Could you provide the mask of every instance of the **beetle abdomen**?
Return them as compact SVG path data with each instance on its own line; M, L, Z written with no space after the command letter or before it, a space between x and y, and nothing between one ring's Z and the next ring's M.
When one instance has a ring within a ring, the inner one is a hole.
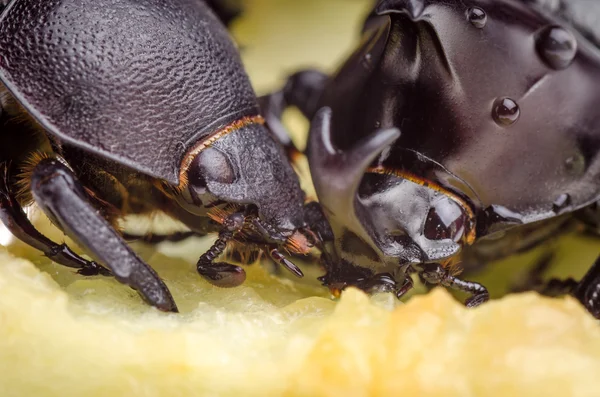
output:
M164 1L160 0L15 0L0 19L0 77L12 93L45 128L63 142L81 147L171 183L178 183L180 163L186 151L193 143L235 120L258 112L255 96L235 48L226 30L201 0Z

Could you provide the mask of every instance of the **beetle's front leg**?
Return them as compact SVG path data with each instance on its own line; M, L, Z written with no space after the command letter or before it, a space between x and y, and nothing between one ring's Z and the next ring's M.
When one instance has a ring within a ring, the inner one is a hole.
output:
M286 129L282 124L281 120L283 113L287 107L294 106L298 108L307 119L312 119L317 110L318 103L324 89L328 76L320 71L314 70L306 70L295 73L289 77L283 89L259 98L259 102L268 127L279 141L286 149L289 156L299 152L293 143Z
M32 247L41 251L46 256L55 262L65 266L77 269L77 273L82 275L89 276L98 275L111 276L110 271L94 262L86 260L75 253L65 244L59 244L51 240L39 232L30 222L9 186L9 181L8 166L5 164L0 164L0 220L15 237Z
M471 294L471 296L465 301L466 307L475 307L489 300L489 293L485 287L479 283L463 280L451 275L442 265L435 263L431 264L422 264L415 266L420 276L425 282L436 285L441 285Z
M259 218L253 218L251 222L256 230L267 243L267 250L271 259L277 264L282 266L291 272L291 273L300 278L304 276L303 272L292 262L285 258L285 256L279 252L278 248L274 247L285 243L287 239L274 229L262 223Z
M114 275L117 280L130 286L139 292L142 297L150 304L164 311L177 311L176 305L167 287L155 272L137 256L114 229L98 212L88 201L86 193L71 170L57 160L51 159L44 159L34 169L31 179L31 190L34 198L39 207L46 213L55 224L100 262L106 265Z
M234 287L240 285L245 281L246 275L244 269L238 266L222 262L213 262L217 257L223 253L228 243L244 226L245 218L242 213L233 213L223 220L223 228L219 234L218 238L208 251L201 256L197 263L197 270L200 275L213 285L220 287Z

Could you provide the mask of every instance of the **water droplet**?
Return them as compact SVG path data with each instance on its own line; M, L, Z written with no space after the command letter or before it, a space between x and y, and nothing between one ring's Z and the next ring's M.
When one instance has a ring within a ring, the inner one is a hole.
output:
M494 120L498 125L503 126L509 126L517 122L520 116L520 109L517 103L513 100L504 96L503 98L499 98L494 102L492 114Z
M381 124L381 122L379 121L375 121L374 126L376 129L380 128Z
M559 26L547 26L537 33L536 38L536 48L539 55L548 66L556 70L561 70L567 68L571 63L575 57L577 50L577 41L571 32Z
M470 23L475 27L480 29L486 26L487 20L487 15L485 11L479 7L470 7L467 12L467 18Z
M372 55L369 53L368 53L364 55L365 61L370 62L372 58Z
M569 194L565 193L563 193L557 197L552 206L552 208L553 212L557 213L557 214L561 212L565 209L569 207L571 203L571 198Z

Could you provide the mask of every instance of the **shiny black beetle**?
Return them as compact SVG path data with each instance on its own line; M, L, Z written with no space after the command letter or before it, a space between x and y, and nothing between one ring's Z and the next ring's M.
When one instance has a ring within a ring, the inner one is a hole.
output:
M600 29L595 22L600 14L600 3L588 1L501 0L381 0L367 20L362 43L333 77L314 71L304 71L292 76L283 90L264 99L268 123L278 127L278 117L285 106L294 105L313 121L307 152L316 190L333 230L323 258L327 271L323 283L336 290L350 284L366 289L389 289L401 296L412 287L411 273L417 273L426 283L443 285L471 293L466 305L476 306L490 297L484 286L456 278L458 262L471 258L498 257L536 244L565 227L583 209L593 211L600 197ZM566 283L591 313L600 317L600 261L596 263L580 283Z
M38 249L53 260L87 275L110 274L138 291L146 301L164 311L178 310L169 291L158 275L129 248L114 226L120 215L161 210L186 224L195 234L220 233L217 242L198 260L197 271L217 286L236 286L245 280L244 269L230 264L213 262L231 239L266 250L272 258L298 275L303 273L277 250L281 246L293 253L305 253L310 247L311 232L305 229L305 210L304 195L283 149L264 125L254 93L228 32L203 0L13 0L0 17L0 79L2 83L0 149L0 219L16 237ZM82 259L63 244L57 244L36 231L21 209L33 200L53 221L102 265Z

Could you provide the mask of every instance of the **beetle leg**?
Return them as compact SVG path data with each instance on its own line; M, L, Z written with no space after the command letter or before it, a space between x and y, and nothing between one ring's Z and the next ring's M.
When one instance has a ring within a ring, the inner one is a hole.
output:
M9 187L7 166L2 165L3 175L0 179L0 220L15 237L32 247L41 251L51 260L64 266L78 269L77 273L87 276L99 275L110 276L110 271L95 262L86 260L75 253L65 244L58 244L48 238L39 232L31 223Z
M226 247L228 242L243 228L245 219L244 215L240 213L235 213L228 216L223 222L223 228L219 234L218 238L208 251L201 256L197 263L197 270L200 275L213 285L220 287L234 287L240 285L245 281L246 275L244 269L238 266L222 262L213 262L217 257L222 254Z
M563 279L558 279L554 278L549 280L544 284L542 288L539 288L539 293L546 296L551 297L556 297L573 293L575 291L579 284L575 279L571 278Z
M489 300L489 293L485 287L479 283L463 280L451 275L448 271L439 264L422 264L418 266L421 278L428 283L442 285L450 288L472 294L465 302L467 307L475 307Z
M277 263L284 267L296 276L300 278L304 276L303 272L292 262L285 258L285 256L278 251L277 248L272 248L269 252L270 257Z
M324 242L330 242L334 241L334 234L321 206L318 202L310 202L304 205L304 217L311 233L315 235L316 238L312 238L312 243L321 249Z
M142 297L150 304L164 311L178 311L175 303L167 287L154 271L137 256L113 228L88 201L86 193L70 169L55 159L44 159L34 169L32 175L31 191L36 202L55 224L102 263L109 267L117 280L130 286L139 292Z
M588 311L596 318L600 319L600 258L600 256L578 284L573 293L576 298L581 301Z
M206 235L192 231L183 231L181 232L175 232L171 234L151 234L139 235L128 233L122 233L122 237L127 241L139 241L144 243L153 245L162 243L163 242L172 242L176 243L187 239L191 237L201 237Z
M312 119L317 110L318 102L323 91L328 76L325 74L316 70L306 70L295 73L289 77L283 89L268 95L259 98L259 102L267 125L277 139L286 149L286 150L291 159L300 152L295 146L281 120L283 113L287 107L294 106L298 108L307 119Z
M400 299L409 291L414 287L414 283L412 278L408 273L401 287L396 290L395 293L398 299Z
M253 217L251 221L252 224L265 241L269 243L279 244L285 242L287 239L278 232L271 227L261 222L259 218Z
M271 227L262 223L259 218L253 218L251 221L256 230L263 238L266 242L273 244L281 244L286 243L287 239ZM279 264L288 270L297 277L303 277L304 275L302 271L292 262L285 258L285 256L279 252L277 248L267 248L270 258L277 264Z
M548 252L539 259L536 262L529 271L528 270L523 280L516 283L510 287L510 292L521 292L534 290L539 291L543 288L544 283L543 276L544 272L549 269L551 263L554 257L553 252Z
M371 294L378 293L391 292L396 290L397 286L396 281L391 274L387 273L379 273L363 281L359 282L356 286L362 290L367 292Z

